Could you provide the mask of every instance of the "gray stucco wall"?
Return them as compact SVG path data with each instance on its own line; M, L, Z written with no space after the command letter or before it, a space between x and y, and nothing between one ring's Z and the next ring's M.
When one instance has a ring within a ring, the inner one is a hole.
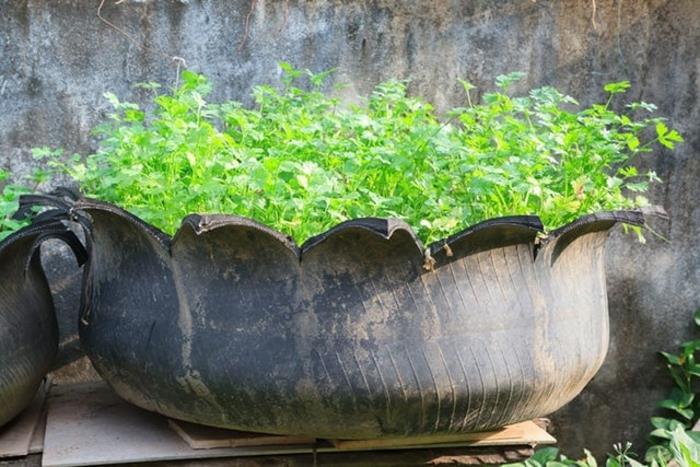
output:
M101 94L109 89L125 99L140 100L146 97L131 85L143 81L175 82L175 55L184 58L190 68L208 74L216 88L214 99L231 98L246 100L251 84L276 81L281 73L275 62L282 59L313 70L336 69L333 80L349 84L343 92L349 100L365 94L378 82L391 77L412 78L410 90L443 108L461 103L465 99L457 78L462 77L487 88L496 75L519 69L529 74L522 88L550 83L585 102L601 98L603 83L626 78L632 81L631 98L654 102L687 139L675 154L659 150L643 164L654 168L666 181L650 197L670 213L670 221L655 226L670 242L652 239L644 247L616 232L609 248L609 285L612 343L604 368L578 399L552 417L560 444L575 455L584 445L604 454L614 441L631 440L641 449L655 402L661 399L669 384L656 350L673 350L694 332L689 324L693 310L700 305L700 224L696 200L700 197L700 165L699 96L700 4L695 0L568 0L374 1L286 0L180 1L104 0L101 15L111 26L97 16L100 0L0 0L0 165L22 175L30 169L30 147L48 145L84 153L96 145L89 131L109 110ZM74 360L76 319L74 278L56 283L64 342L63 361ZM84 360L63 371L64 378L89 374ZM53 269L67 267L57 255L46 258Z

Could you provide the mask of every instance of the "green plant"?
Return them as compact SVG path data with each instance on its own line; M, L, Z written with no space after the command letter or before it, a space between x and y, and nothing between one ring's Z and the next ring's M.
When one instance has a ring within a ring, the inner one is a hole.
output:
M6 170L0 168L0 186L5 185L0 192L0 241L8 236L15 231L29 223L29 219L23 219L19 220L12 217L19 207L19 197L23 194L30 193L37 190L40 185L47 182L51 176L51 171L46 169L38 168L29 176L17 183L8 183L11 174ZM40 158L40 155L46 150L35 150L34 153L35 158Z
M670 449L672 454L672 458L682 467L696 467L700 466L700 444L697 439L696 432L689 432L679 426L673 431L670 443Z
M19 186L9 184L4 187L0 196L0 240L4 239L7 236L13 231L21 227L23 223L12 219L12 216L18 207L18 202L19 193L23 191ZM0 169L0 184L10 178L10 172Z
M111 119L97 130L101 140L99 151L84 158L74 155L66 165L55 158L53 164L73 176L86 194L116 203L171 234L188 213L230 213L253 218L302 241L342 221L365 216L404 218L424 241L431 242L484 219L513 214L538 214L550 230L591 211L642 207L649 204L642 194L658 178L654 172L641 173L631 164L637 155L651 151L657 143L669 148L683 139L658 117L632 116L652 112L656 107L645 103L629 103L622 114L611 109L614 97L629 88L627 81L605 85L608 101L583 108L573 99L548 86L533 90L527 96L511 97L507 89L523 75L516 72L496 78L497 91L486 93L479 104L471 103L471 84L462 81L467 97L466 106L452 109L442 121L429 103L407 95L405 82L393 80L377 85L364 105L345 105L322 92L328 73L301 72L283 63L284 77L281 89L262 84L253 89L254 109L231 100L217 104L205 100L212 88L206 77L190 72L182 72L182 85L171 92L161 92L157 83L141 85L154 94L153 105L148 110L106 94L114 109Z
M560 454L559 449L552 447L537 450L533 456L521 463L505 464L509 467L563 467L567 466L590 467L597 467L598 463L589 450L584 449L584 456L580 459L572 459ZM613 445L614 453L609 454L605 463L605 467L643 467L643 465L635 459L636 455L631 452L631 443Z
M655 456L651 458L647 455L646 465L637 460L637 455L631 451L632 445L628 442L624 444L618 443L613 445L613 453L608 454L605 463L605 467L643 467L647 465L651 467L663 467L673 465L680 467L696 467L700 465L700 444L690 436L689 432L678 426L670 435L670 448L668 456ZM580 459L572 459L560 454L557 448L550 447L537 450L533 456L521 463L506 464L507 467L562 467L566 466L597 467L598 463L589 450L584 449L584 456Z
M700 399L698 395L698 380L700 380L700 365L696 361L696 354L700 349L700 340L691 340L681 344L681 352L677 354L662 352L666 365L674 383L674 387L666 398L659 403L659 407L667 411L667 416L659 417L652 417L651 422L654 428L650 435L654 444L647 452L646 459L668 459L679 454L685 444L691 441L696 445L682 452L686 454L696 452L700 444L700 432L691 431L700 418ZM694 324L700 328L700 309L694 313ZM700 457L695 457L696 462Z

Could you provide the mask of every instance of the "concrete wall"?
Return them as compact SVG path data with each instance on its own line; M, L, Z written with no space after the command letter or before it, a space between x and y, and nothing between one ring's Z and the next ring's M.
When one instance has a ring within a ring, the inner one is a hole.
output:
M412 78L410 90L444 108L465 100L456 78L462 77L487 88L496 75L518 69L529 73L523 87L552 84L585 102L601 98L603 83L626 78L632 81L631 98L654 102L688 141L674 154L660 150L642 164L655 168L666 182L652 193L652 200L668 209L671 221L654 226L670 241L651 239L645 247L616 232L609 251L609 285L612 343L604 368L579 398L553 416L557 437L573 455L586 445L598 453L607 452L614 441L631 440L641 448L655 402L661 399L669 384L656 350L675 350L679 342L691 336L690 315L700 304L700 212L695 201L700 195L699 59L700 41L700 3L696 0L565 0L363 1L297 0L167 1L105 0L98 16L99 0L0 0L0 165L22 175L30 169L30 148L41 145L62 146L69 152L85 152L96 146L89 130L104 117L108 107L101 94L109 89L125 99L140 100L147 97L131 85L143 81L175 82L176 67L173 56L184 57L189 68L207 73L216 87L214 98L246 99L252 84L277 81L281 72L275 62L281 59L312 70L337 69L333 79L350 85L343 91L349 100L365 94L378 82L391 77ZM63 362L76 359L75 277L56 282L64 341ZM89 369L84 359L63 370L63 377L85 377ZM67 268L54 254L47 258L52 268Z

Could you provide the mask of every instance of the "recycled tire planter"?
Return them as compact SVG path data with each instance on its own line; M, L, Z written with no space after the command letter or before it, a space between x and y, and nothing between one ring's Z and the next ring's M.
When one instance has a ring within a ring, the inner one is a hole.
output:
M231 216L188 216L173 239L113 204L78 198L69 212L85 226L89 249L80 332L81 342L97 370L121 397L138 406L177 419L238 430L342 439L374 438L479 431L551 413L575 397L601 366L608 347L608 316L603 253L608 230L618 222L640 224L643 220L640 212L613 212L588 215L540 239L542 225L537 217L510 217L486 221L424 249L409 226L398 220L362 219L343 223L299 247L282 234L250 220Z
M85 253L81 244L71 231L59 221L50 219L51 216L44 216L44 220L13 233L0 243L0 427L14 418L29 404L44 377L49 370L58 349L58 329L49 287L41 265L39 247L45 240L53 238L59 239L71 246L79 261L84 261Z

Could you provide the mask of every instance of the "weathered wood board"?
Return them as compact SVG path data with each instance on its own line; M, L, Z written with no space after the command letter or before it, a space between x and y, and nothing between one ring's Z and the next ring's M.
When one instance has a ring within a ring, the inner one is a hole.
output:
M374 453L365 453L368 457L389 451L406 450L407 446L374 446L359 448L353 445L337 447L326 441L315 443L278 445L249 446L203 449L193 449L170 427L167 418L140 409L123 401L105 384L101 382L54 387L48 399L48 412L42 465L46 467L81 466L166 461L269 456L276 458L293 458L297 455L323 455L332 458L343 453L354 454L355 449L382 449ZM469 447L469 441L449 439L438 445L422 445L415 452L423 452L427 449L432 449L434 455L442 455L467 457L470 449L477 451L493 447L486 445ZM515 445L529 449L528 444L553 442L553 438L542 436L536 439L531 436L529 425L523 432L530 436L523 440L516 439L519 428L500 434L502 441L492 440L490 444L510 443L501 451L518 454ZM252 434L211 429L220 432L208 438L213 439L232 439L237 436L245 443L254 442ZM261 439L280 438L267 435L256 435ZM185 431L191 434L190 427Z
M29 406L16 418L0 429L0 459L4 458L19 457L28 455L30 451L30 447L34 434L41 422L47 390L47 387L49 383L45 382L40 388Z
M311 451L311 446L266 447L262 448L246 447L203 450L192 450L169 426L166 418L140 409L121 400L108 386L101 382L54 387L48 399L48 413L42 466L51 467L100 465L175 460L249 456L279 453L307 453Z
M38 454L43 452L44 440L46 428L46 420L47 416L46 407L44 406L37 426L32 437L29 447L29 454Z
M495 446L555 444L556 440L543 429L531 421L527 421L507 426L497 431L471 433L451 434L426 437L411 437L387 439L363 440L333 440L334 446L340 450L370 450L403 447L438 446L444 444L458 444L466 446Z
M438 447L445 444L468 446L505 446L553 444L557 441L542 428L530 420L507 426L497 431L453 434L424 437L410 437L387 439L363 440L332 440L331 442L336 449L345 451L350 450L368 450L416 447ZM220 429L169 419L170 426L194 449L208 449L226 447L301 444L313 445L314 439L299 437L269 435Z
M193 449L207 449L233 447L256 446L304 445L309 446L313 445L316 441L315 439L301 436L287 436L271 435L238 431L234 430L226 430L170 419L168 422L171 428Z

